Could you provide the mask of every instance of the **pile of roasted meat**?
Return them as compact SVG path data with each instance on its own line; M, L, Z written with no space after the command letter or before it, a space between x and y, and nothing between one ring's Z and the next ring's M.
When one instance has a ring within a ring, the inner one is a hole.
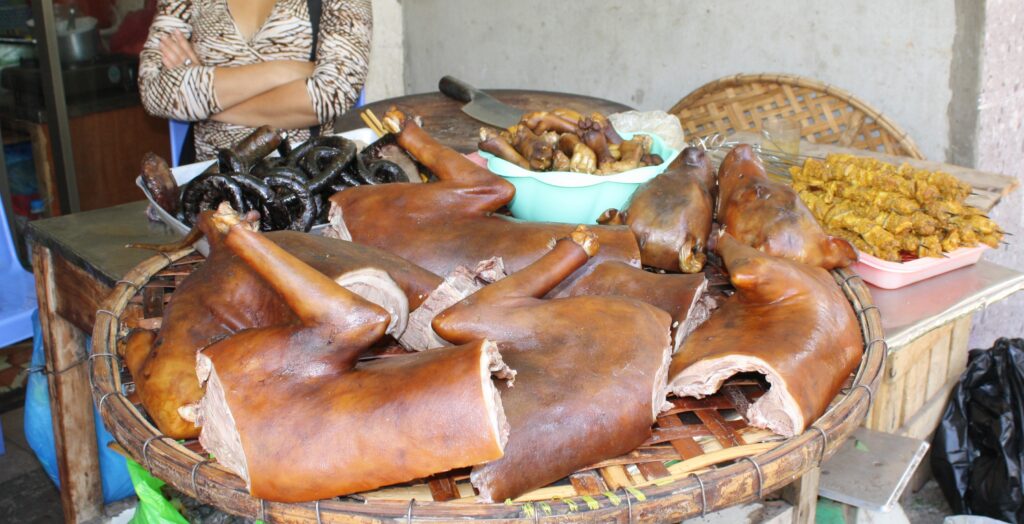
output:
M210 242L210 257L179 285L165 309L159 331L133 330L122 349L145 410L163 433L176 438L196 438L220 463L244 478L253 496L276 501L308 501L368 490L469 466L480 500L503 501L556 481L583 467L630 452L652 436L652 425L670 394L703 398L736 373L760 373L771 388L742 414L753 424L787 436L799 433L820 416L862 358L863 342L855 313L827 269L848 265L855 257L849 245L825 234L791 189L768 180L760 161L746 145L731 151L716 173L702 150L688 148L659 176L642 186L625 209L608 211L604 224L590 227L521 221L496 213L514 197L514 186L436 141L413 120L393 110L384 117L396 143L435 175L436 182L353 185L330 196L328 238L291 230L260 233L258 210L235 209L228 203L199 213L195 224ZM703 268L711 260L727 272L734 292L713 291Z
M620 136L606 117L600 113L594 112L589 117L568 109L557 109L550 112L541 111L525 114L517 125L501 131L496 131L490 128L481 128L479 149L527 170L540 171L574 172L601 175L610 175L650 165L657 165L665 162L659 155L652 153L652 137L645 134L639 134L627 140Z

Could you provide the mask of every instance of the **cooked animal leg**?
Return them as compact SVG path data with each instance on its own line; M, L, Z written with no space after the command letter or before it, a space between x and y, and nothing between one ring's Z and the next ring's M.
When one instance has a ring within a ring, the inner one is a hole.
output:
M478 145L480 150L487 152L527 170L531 168L529 162L508 142L502 137L491 129L487 128L481 128L480 133L480 141Z
M856 317L849 303L831 276L823 269L767 255L742 244L726 233L718 239L717 250L724 261L737 292L689 336L673 359L669 376L669 387L676 395L702 397L714 393L726 379L741 371L763 374L771 386L768 392L754 403L745 415L752 425L769 429L784 436L796 435L824 413L848 376L856 369L863 352L863 343Z
M511 274L534 262L550 249L554 241L571 233L574 225L522 221L491 214L511 201L515 190L509 183L435 141L413 122L406 120L404 127L398 131L397 139L410 154L439 176L440 181L426 184L387 184L348 188L332 196L332 227L328 234L389 251L438 275L447 275L460 266L472 268L481 260L500 257ZM604 247L593 261L618 260L639 266L639 251L632 233L626 227L593 227ZM594 263L588 263L561 285L566 285L591 269Z
M389 321L386 311L343 288L259 234L234 227L225 244L255 270L291 306L299 321L246 330L208 347L198 356L197 374L208 390L195 411L203 428L200 439L205 448L216 455L219 462L244 478L253 497L288 502L315 500L379 487L500 458L506 434L499 395L491 380L492 372L508 377L511 373L498 356L495 344L480 340L462 346L373 361L356 367L354 358L382 335Z
M200 217L199 224L212 248L209 258L179 285L165 309L159 336L133 334L129 346L130 359L126 353L139 397L148 413L163 433L174 438L192 438L199 434L194 424L180 416L179 407L199 401L203 391L195 377L195 352L219 339L245 329L268 326L295 320L295 316L277 293L246 264L223 245L224 234L218 231L210 211ZM393 319L388 331L399 336L410 308L416 309L440 283L441 278L391 254L370 247L297 232L283 231L267 233L266 237L328 277L385 308ZM248 218L224 215L219 221L223 227L225 221L242 221Z
M559 280L585 264L597 246L593 235L577 229L572 238L560 240L552 250L527 267L487 287L434 318L434 331L454 343L484 337L501 344L503 358L517 370L515 387L501 394L511 430L503 458L474 468L470 478L483 500L502 501L563 477L582 467L632 450L649 437L654 416L664 402L664 381L670 350L669 332L671 320L666 312L635 300L616 297L585 296L546 300L538 298L557 286Z
M538 134L544 133L550 131L554 131L558 133L575 133L577 122L563 117L557 114L541 111L524 114L522 120L526 126Z

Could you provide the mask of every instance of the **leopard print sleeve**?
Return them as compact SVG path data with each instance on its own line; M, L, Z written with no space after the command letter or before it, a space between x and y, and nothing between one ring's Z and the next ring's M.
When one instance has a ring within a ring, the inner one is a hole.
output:
M321 20L316 66L313 74L307 81L306 86L312 102L314 111L321 124L330 124L340 115L355 105L364 84L368 70L372 24L372 10L370 0L325 0Z
M165 118L189 121L203 120L222 110L216 100L213 87L214 67L198 65L181 66L170 69L163 68L159 47L160 39L176 30L181 32L186 38L190 38L192 33L191 21L193 5L192 0L159 0L156 14L150 28L147 40L140 55L139 76L139 89L143 105L150 114Z

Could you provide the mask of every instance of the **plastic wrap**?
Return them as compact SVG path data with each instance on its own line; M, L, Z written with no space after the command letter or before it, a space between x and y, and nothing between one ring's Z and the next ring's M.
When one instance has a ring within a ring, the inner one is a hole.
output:
M1001 338L988 350L975 349L970 351L968 365L955 388L933 439L931 461L933 472L954 513L988 516L1009 522L1024 522L1024 495L1021 484L1021 468L1024 452L1024 339Z
M668 147L677 151L684 149L687 145L683 128L678 118L663 111L649 111L645 112L635 111L624 112L608 115L609 120L618 133L641 133L654 134L660 137Z

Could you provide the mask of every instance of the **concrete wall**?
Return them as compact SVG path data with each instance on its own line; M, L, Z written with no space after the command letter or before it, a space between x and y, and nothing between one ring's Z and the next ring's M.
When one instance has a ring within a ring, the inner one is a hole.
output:
M374 29L371 50L370 68L365 87L367 102L404 95L404 78L403 15L401 5L398 0L373 0Z
M685 94L713 79L736 73L783 72L813 77L845 89L868 101L906 128L928 158L945 158L949 132L947 112L952 92L950 86L952 49L956 27L955 7L952 1L901 0L880 5L871 1L821 2L806 0L767 3L732 0L655 0L564 2L524 0L509 2L470 0L417 0L404 2L406 59L405 82L409 93L435 90L439 77L450 73L480 87L520 87L575 92L616 100L643 109L668 109Z
M1024 35L1019 28L1024 20L1024 4L1018 0L987 0L985 4L983 45L981 56L980 97L976 105L978 111L976 140L974 144L974 154L978 169L1008 174L1024 180L1024 48ZM1024 294L1019 293L1009 299L991 306L977 316L971 339L971 347L990 347L994 339L1000 336L1024 337ZM986 259L1024 271L1024 190L1019 189L996 207L992 218L1014 235L1006 238L1009 244L987 254Z
M404 2L404 85L407 93L434 91L441 75L452 74L480 87L518 87L574 92L620 101L642 109L668 109L685 94L711 80L735 73L785 72L816 78L846 89L881 110L909 132L927 157L1024 178L1024 85L1024 36L1018 28L1024 20L1024 4L1018 0L897 0L883 5L863 0L818 3L810 0L764 3L733 0L652 0L575 2L467 0L417 0ZM988 347L996 336L1024 336L1024 295L1018 295L979 314L971 340L972 347ZM1024 190L1019 190L995 209L994 218L1013 235L1009 245L985 255L990 260L1024 271Z

